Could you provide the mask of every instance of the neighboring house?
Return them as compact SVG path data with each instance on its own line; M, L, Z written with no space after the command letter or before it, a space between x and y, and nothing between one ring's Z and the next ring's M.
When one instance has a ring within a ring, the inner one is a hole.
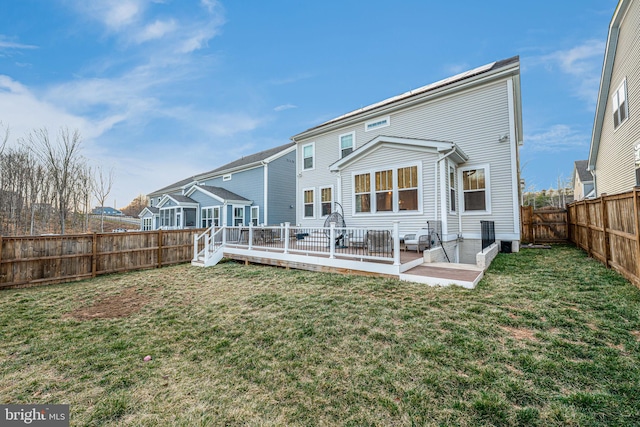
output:
M590 150L588 168L594 175L595 195L614 194L628 191L640 184L640 107L640 36L640 0L620 0L617 6L610 24L597 103Z
M99 215L103 215L101 214L108 215L117 215L119 216L124 214L119 210L115 209L111 207L96 207L92 210L92 214Z
M335 202L340 202L347 227L390 228L393 221L399 221L400 235L414 233L430 221L440 223L443 245L454 261L476 264L476 253L481 252L481 220L494 221L496 240L511 242L513 251L518 251L520 237L518 148L522 141L522 127L519 56L492 63L359 109L321 124L292 137L297 146L297 224L308 227L323 226L327 215L334 210L340 211Z
M595 197L593 178L590 171L587 170L588 164L588 160L580 160L574 162L574 169L572 177L573 194L575 202L587 198L591 198Z
M284 145L247 156L210 171L180 181L149 194L150 206L140 213L141 229L154 229L207 228L211 226L240 225L278 224L295 221L295 143L289 143Z

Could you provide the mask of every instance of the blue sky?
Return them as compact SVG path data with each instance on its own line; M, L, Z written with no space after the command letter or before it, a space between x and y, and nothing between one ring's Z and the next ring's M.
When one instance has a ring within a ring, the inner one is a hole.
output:
M0 120L14 142L31 130L46 127L54 134L61 126L80 130L84 140L84 154L95 165L115 169L115 184L108 204L123 207L138 194L150 192L194 174L210 170L239 157L289 142L289 137L336 116L475 67L519 54L521 61L523 116L525 141L521 151L521 165L527 189L556 187L558 178L570 179L574 160L587 158L607 31L617 0L576 0L516 2L512 0L461 1L456 2L353 0L314 2L293 1L137 0L4 0L0 17Z

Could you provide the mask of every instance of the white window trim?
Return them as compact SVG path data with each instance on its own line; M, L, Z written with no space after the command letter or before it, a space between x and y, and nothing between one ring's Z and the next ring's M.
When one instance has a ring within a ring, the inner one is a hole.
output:
M447 184L448 194L447 194L449 201L449 214L457 214L460 208L458 201L458 188L459 188L456 171L456 168L450 164L448 168L447 178L448 186ZM450 179L451 181L451 172L453 171L454 186L453 189L455 194L454 195L455 209L451 210L451 188L452 190Z
M612 101L612 107L615 108L613 112L618 114L620 105L616 105L615 100L617 96L621 89L623 89L625 98L625 118L623 121L619 122L617 126L615 124L615 119L613 123L614 125L614 132L622 126L629 118L629 105L628 92L627 81L626 76L620 84L616 89L611 97Z
M250 223L253 223L254 217L254 211L258 212L257 213L255 217L256 221L256 225L260 225L259 218L260 215L259 206L251 206L250 209Z
M412 163L394 164L380 168L355 171L351 173L351 182L352 216L362 217L373 216L377 217L405 215L423 215L424 188L422 166L422 162L410 162ZM399 190L397 186L397 169L417 166L418 182L417 192L418 198L418 211L399 210ZM375 184L375 173L382 171L392 169L393 189L393 210L377 212ZM355 175L370 174L370 186L369 191L371 212L356 212Z
M379 117L375 119L365 122L364 127L365 132L374 131L378 129L379 129L390 126L390 116L385 116L383 117ZM379 122L385 121L386 119L386 124L379 125L369 129L369 125Z
M323 215L322 212L322 190L327 188L331 189L331 211L329 212L333 212L335 204L335 192L333 184L328 186L325 186L319 187L318 191L319 195L319 216L320 218L324 218L328 216L329 215Z
M491 189L490 168L490 164L480 164L476 165L472 165L458 168L458 182L460 185L457 196L458 199L459 213L466 216L481 215L487 215L492 213L491 208ZM463 172L477 169L485 169L485 198L486 210L482 211L465 211L464 195Z
M204 211L210 210L211 212L211 221L213 225L213 207L211 206L207 206L205 207L201 207L200 210L200 226L204 228L208 228L209 227L208 225L204 225L203 222L205 220L205 216L203 214Z
M302 194L301 200L302 206L302 218L306 220L315 219L316 219L317 206L316 205L316 188L314 187L306 187L308 188L303 188L301 192ZM306 216L305 213L305 200L304 195L306 191L313 191L313 216Z
M223 175L222 180L225 181L230 181L232 178L232 174L226 174L228 175Z
M342 146L341 141L342 143L342 137L350 135L352 136L352 152L355 151L356 147L356 135L355 131L351 131L343 134L340 134L338 138L338 158L340 159L344 157L342 154Z
M307 171L314 170L316 165L315 146L315 142L311 142L311 143L306 144L301 147L301 170L303 171ZM311 168L305 168L304 161L305 157L304 156L304 148L311 146L312 148L312 156L313 164Z

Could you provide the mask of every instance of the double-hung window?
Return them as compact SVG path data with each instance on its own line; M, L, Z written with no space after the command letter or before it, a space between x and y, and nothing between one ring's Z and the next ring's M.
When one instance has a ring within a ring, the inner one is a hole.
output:
M355 199L355 213L367 213L371 212L370 178L369 172L364 174L355 175L354 179Z
M212 226L213 208L202 208L201 211L201 224L202 228L208 228Z
M303 191L304 213L304 218L314 218L314 189L308 189Z
M393 210L393 170L386 170L375 172L376 212L391 211Z
M143 218L143 231L148 231L152 229L152 218Z
M252 206L251 209L251 224L254 226L258 226L259 222L259 206Z
M343 134L339 136L340 146L340 157L342 158L346 156L352 152L355 148L355 132L350 132L352 133Z
M314 168L314 144L312 143L310 144L304 145L302 148L303 166L303 170L309 170Z
M332 195L332 188L330 187L320 188L321 200L321 216L325 216L329 215L332 211L332 206L333 202Z
M403 211L418 211L418 179L417 166L413 166L409 167L397 168L398 207L398 210Z
M449 197L450 205L450 212L456 212L456 183L455 170L453 167L449 167L449 187L450 193Z
M626 78L620 85L617 89L613 95L612 100L614 125L614 129L620 125L627 119L628 115L627 90Z
M464 212L486 212L490 211L490 204L488 185L488 166L486 167L479 167L472 169L462 169L462 186L464 205Z
M233 208L234 220L234 226L239 226L244 225L244 206L240 206L242 207L235 207Z

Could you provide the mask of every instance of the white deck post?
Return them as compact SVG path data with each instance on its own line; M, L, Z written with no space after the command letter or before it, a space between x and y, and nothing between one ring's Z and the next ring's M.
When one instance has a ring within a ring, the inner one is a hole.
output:
M225 226L223 226L221 227L222 241L222 246L225 246L226 244L226 231L227 231Z
M194 237L194 252L193 261L197 261L198 249L198 235L196 232L193 237Z
M204 262L206 263L207 259L208 260L210 252L210 238L208 234L205 234L204 239Z
M290 222L285 222L284 229L284 254L288 253L289 249L289 244L290 226Z
M249 224L248 243L248 249L250 250L252 249L253 237L253 223L251 223Z
M394 265L401 265L400 258L400 246L399 225L399 221L393 221L393 243Z
M335 227L336 223L334 222L330 222L330 258L333 259L335 258Z

